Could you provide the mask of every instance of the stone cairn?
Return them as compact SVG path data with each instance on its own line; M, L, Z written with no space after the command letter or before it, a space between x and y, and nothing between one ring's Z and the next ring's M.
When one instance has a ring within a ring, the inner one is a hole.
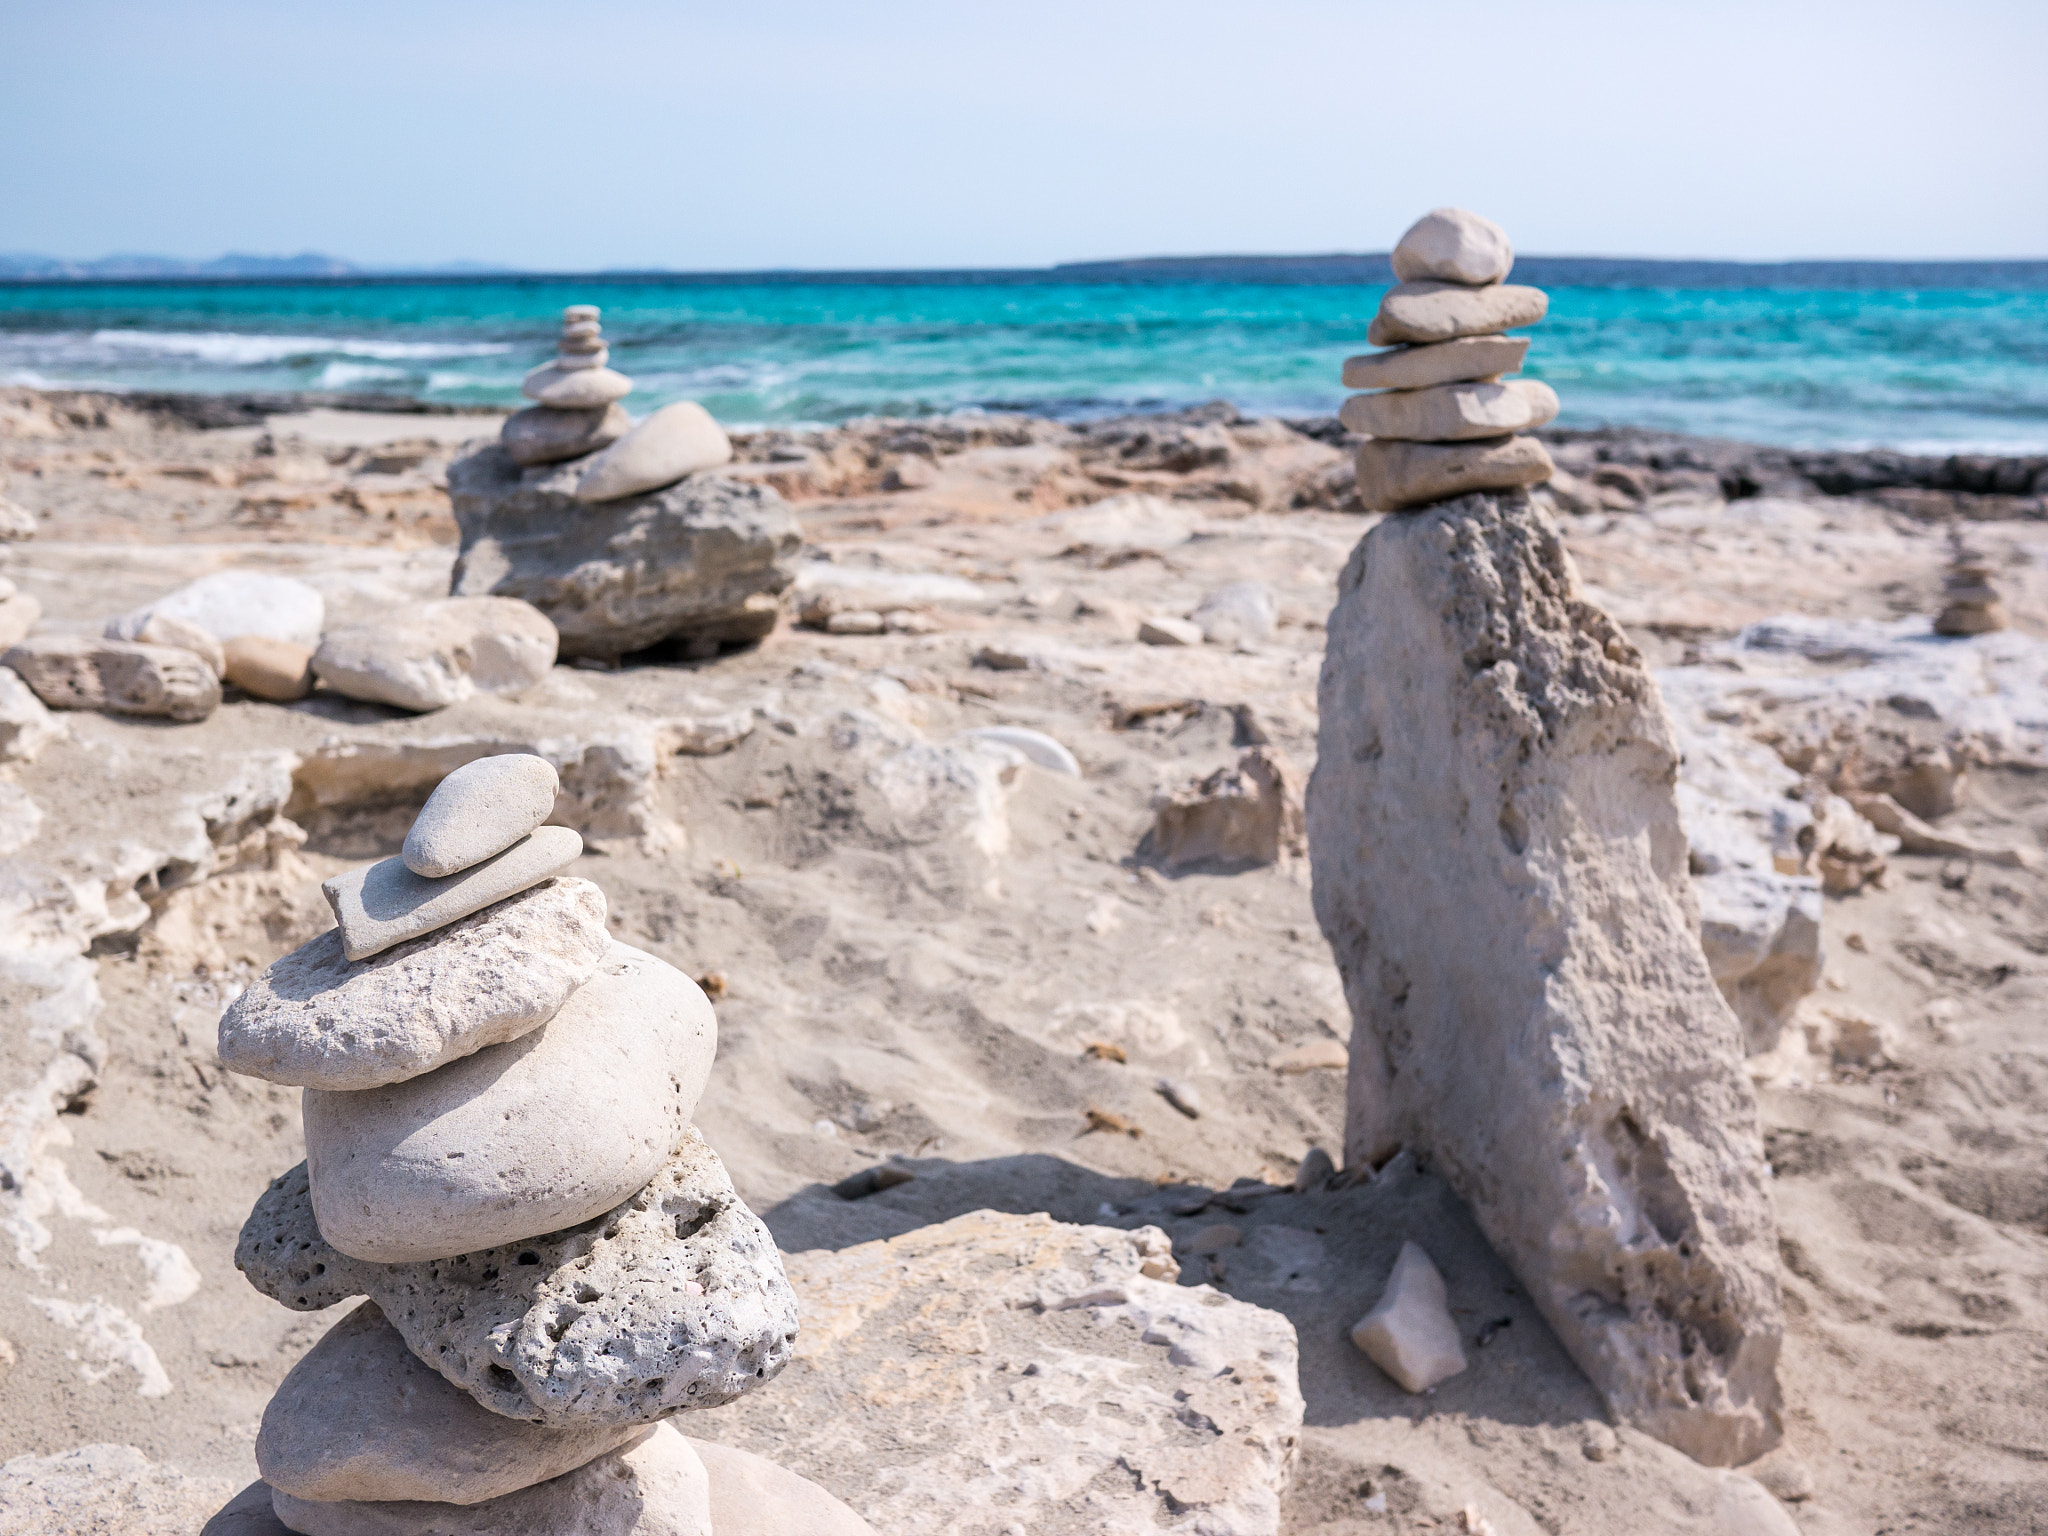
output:
M1405 233L1390 258L1398 283L1385 294L1368 332L1368 343L1390 349L1347 359L1342 376L1346 388L1378 391L1349 398L1339 414L1344 426L1368 438L1357 450L1358 498L1367 509L1392 511L1478 491L1517 489L1541 483L1553 475L1553 463L1541 442L1524 434L1551 421L1558 411L1558 397L1545 383L1501 379L1521 366L1529 341L1501 333L1542 320L1548 297L1538 289L1504 283L1514 260L1510 242L1497 224L1464 210L1446 207L1428 213Z
M797 1308L773 1241L690 1122L716 1053L716 1019L702 991L677 969L609 937L604 893L564 872L583 849L577 832L549 825L559 779L545 758L521 754L480 759L443 779L410 829L401 853L323 884L339 925L268 968L222 1016L218 1051L231 1071L303 1088L307 1160L270 1184L241 1233L235 1263L259 1290L298 1311L366 1297L293 1367L265 1411L255 1449L262 1476L217 1518L219 1529L324 1536L616 1536L797 1529L833 1536L873 1536L863 1520L811 1483L760 1458L683 1436L670 1417L727 1402L773 1377L792 1356Z
M1969 636L2002 630L2009 625L2008 615L1998 592L1991 582L1991 566L1980 556L1958 545L1945 577L1942 607L1933 622L1934 633L1945 636Z

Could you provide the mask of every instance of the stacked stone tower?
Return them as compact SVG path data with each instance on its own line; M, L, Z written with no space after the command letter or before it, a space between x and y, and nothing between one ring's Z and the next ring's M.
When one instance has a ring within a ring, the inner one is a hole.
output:
M1538 289L1504 283L1513 261L1512 247L1499 225L1464 210L1446 207L1427 214L1407 231L1391 254L1397 284L1384 295L1367 341L1390 350L1350 358L1343 368L1345 387L1379 392L1352 396L1339 414L1344 426L1368 437L1357 453L1357 493L1368 510L1395 510L1472 492L1528 487L1550 478L1554 466L1540 441L1525 435L1557 415L1558 399L1550 387L1534 380L1501 381L1521 366L1529 342L1502 333L1542 320L1548 297Z
M232 1071L303 1087L308 1160L271 1183L242 1231L235 1263L258 1289L299 1311L366 1297L293 1368L265 1412L255 1451L263 1478L232 1505L252 1534L269 1518L301 1536L464 1536L468 1533L697 1536L784 1528L857 1536L869 1527L821 1489L761 1459L684 1437L670 1417L724 1403L772 1378L792 1355L797 1308L772 1239L690 1123L716 1053L716 1019L702 991L674 967L610 938L602 890L563 873L583 849L575 831L543 825L559 793L555 769L536 755L483 758L449 775L427 801L398 856L334 878L322 886L340 925L268 968L221 1019L219 1056Z

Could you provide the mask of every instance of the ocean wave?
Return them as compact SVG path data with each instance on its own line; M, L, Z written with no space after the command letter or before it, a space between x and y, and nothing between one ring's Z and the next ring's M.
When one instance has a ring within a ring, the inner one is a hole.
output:
M376 364L334 361L328 363L315 380L315 387L324 390L344 391L361 384L377 382L401 381L411 377L406 370Z
M175 332L109 329L92 332L90 341L101 346L179 356L233 366L252 366L306 357L337 356L393 361L496 355L514 350L509 343L405 342L353 337L296 336L223 332Z

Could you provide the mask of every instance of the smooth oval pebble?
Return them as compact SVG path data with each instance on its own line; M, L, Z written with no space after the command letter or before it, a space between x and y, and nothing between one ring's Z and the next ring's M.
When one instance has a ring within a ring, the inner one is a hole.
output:
M1463 209L1447 207L1431 210L1406 231L1391 253L1390 263L1398 280L1405 282L1436 280L1474 286L1501 282L1513 266L1513 249L1503 229L1492 221Z
M729 462L733 456L730 440L711 415L695 402L681 401L659 409L590 460L578 481L575 494L580 501L591 503L613 500L667 486L692 473Z
M407 868L424 877L441 878L469 868L506 849L544 823L554 808L560 780L553 764L535 754L515 753L481 758L449 773L431 794L405 837L401 856Z
M716 1021L709 1002L689 977L651 955L613 941L595 975L540 1029L402 1083L356 1092L305 1091L304 1118L311 1198L320 1231L332 1246L353 1258L387 1264L446 1258L573 1226L608 1210L651 1181L681 1141L708 1075L716 1044Z
M530 372L523 381L522 392L542 405L559 409L591 409L605 406L624 397L633 389L631 380L608 367L563 369L551 362Z

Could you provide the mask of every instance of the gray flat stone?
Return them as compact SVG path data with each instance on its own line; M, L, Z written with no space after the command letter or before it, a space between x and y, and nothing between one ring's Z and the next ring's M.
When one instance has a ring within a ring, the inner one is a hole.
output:
M648 1424L678 1410L717 1407L772 1379L790 1359L798 1329L796 1303L770 1232L740 1200L715 1155L692 1129L659 1176L604 1216L564 1231L446 1260L388 1266L351 1259L321 1237L303 1163L271 1183L242 1229L235 1264L259 1291L296 1310L319 1310L355 1295L369 1295L414 1353L494 1413L560 1427L579 1423Z
M1435 343L1463 337L1484 335L1541 321L1547 311L1547 295L1535 288L1517 285L1494 285L1480 288L1437 282L1418 282L1398 284L1383 296L1378 313L1368 329L1367 342L1375 347L1403 343Z
M271 1081L329 1091L363 1090L406 1081L480 1050L516 1039L550 1021L575 990L595 974L609 944L605 895L589 881L558 876L434 932L355 963L346 959L340 930L330 930L270 966L222 1013L218 1038L219 1058L230 1071Z
M210 1518L200 1532L200 1536L294 1536L276 1515L270 1485L260 1480L247 1486Z
M1357 449L1357 493L1362 505L1371 510L1398 510L1482 490L1507 490L1541 483L1553 474L1553 464L1541 441L1528 437L1509 437L1445 444L1372 439Z
M1351 396L1340 409L1340 421L1349 430L1377 438L1427 442L1453 442L1504 436L1536 429L1554 418L1560 406L1551 387L1537 380L1516 380L1503 383L1463 383Z
M1346 359L1341 382L1350 389L1414 389L1449 383L1490 378L1520 370L1530 343L1527 337L1484 335L1431 344L1405 346Z
M311 1501L273 1490L275 1512L298 1536L712 1536L709 1473L682 1433L665 1423L647 1431L632 1443L563 1476L472 1506L420 1501Z
M540 826L554 810L560 778L553 764L534 754L506 753L478 759L449 773L433 791L406 836L401 857L410 871L430 879L451 876L505 850Z
M600 409L621 399L633 389L631 380L607 367L564 369L552 362L527 374L522 387L523 393L545 406L558 409Z
M312 1199L321 1232L332 1245L355 1258L389 1264L441 1259L569 1227L609 1210L655 1177L685 1133L716 1053L716 1023L710 1004L689 977L649 954L613 941L594 975L540 1028L404 1082L357 1092L306 1091L303 1110Z
M416 1357L374 1304L365 1302L334 1326L289 1372L264 1411L254 1452L265 1483L299 1500L433 1501L466 1506L501 1497L573 1471L640 1434L638 1426L581 1426L555 1430L491 1413Z
M551 463L587 455L622 437L632 426L632 419L623 406L616 404L578 410L565 410L536 406L511 415L500 430L500 443L516 464L523 466Z
M400 858L390 858L329 878L320 887L337 918L347 959L361 960L452 923L565 870L583 852L581 835L567 828L540 827L517 844L485 862L445 878L429 880L410 872Z

